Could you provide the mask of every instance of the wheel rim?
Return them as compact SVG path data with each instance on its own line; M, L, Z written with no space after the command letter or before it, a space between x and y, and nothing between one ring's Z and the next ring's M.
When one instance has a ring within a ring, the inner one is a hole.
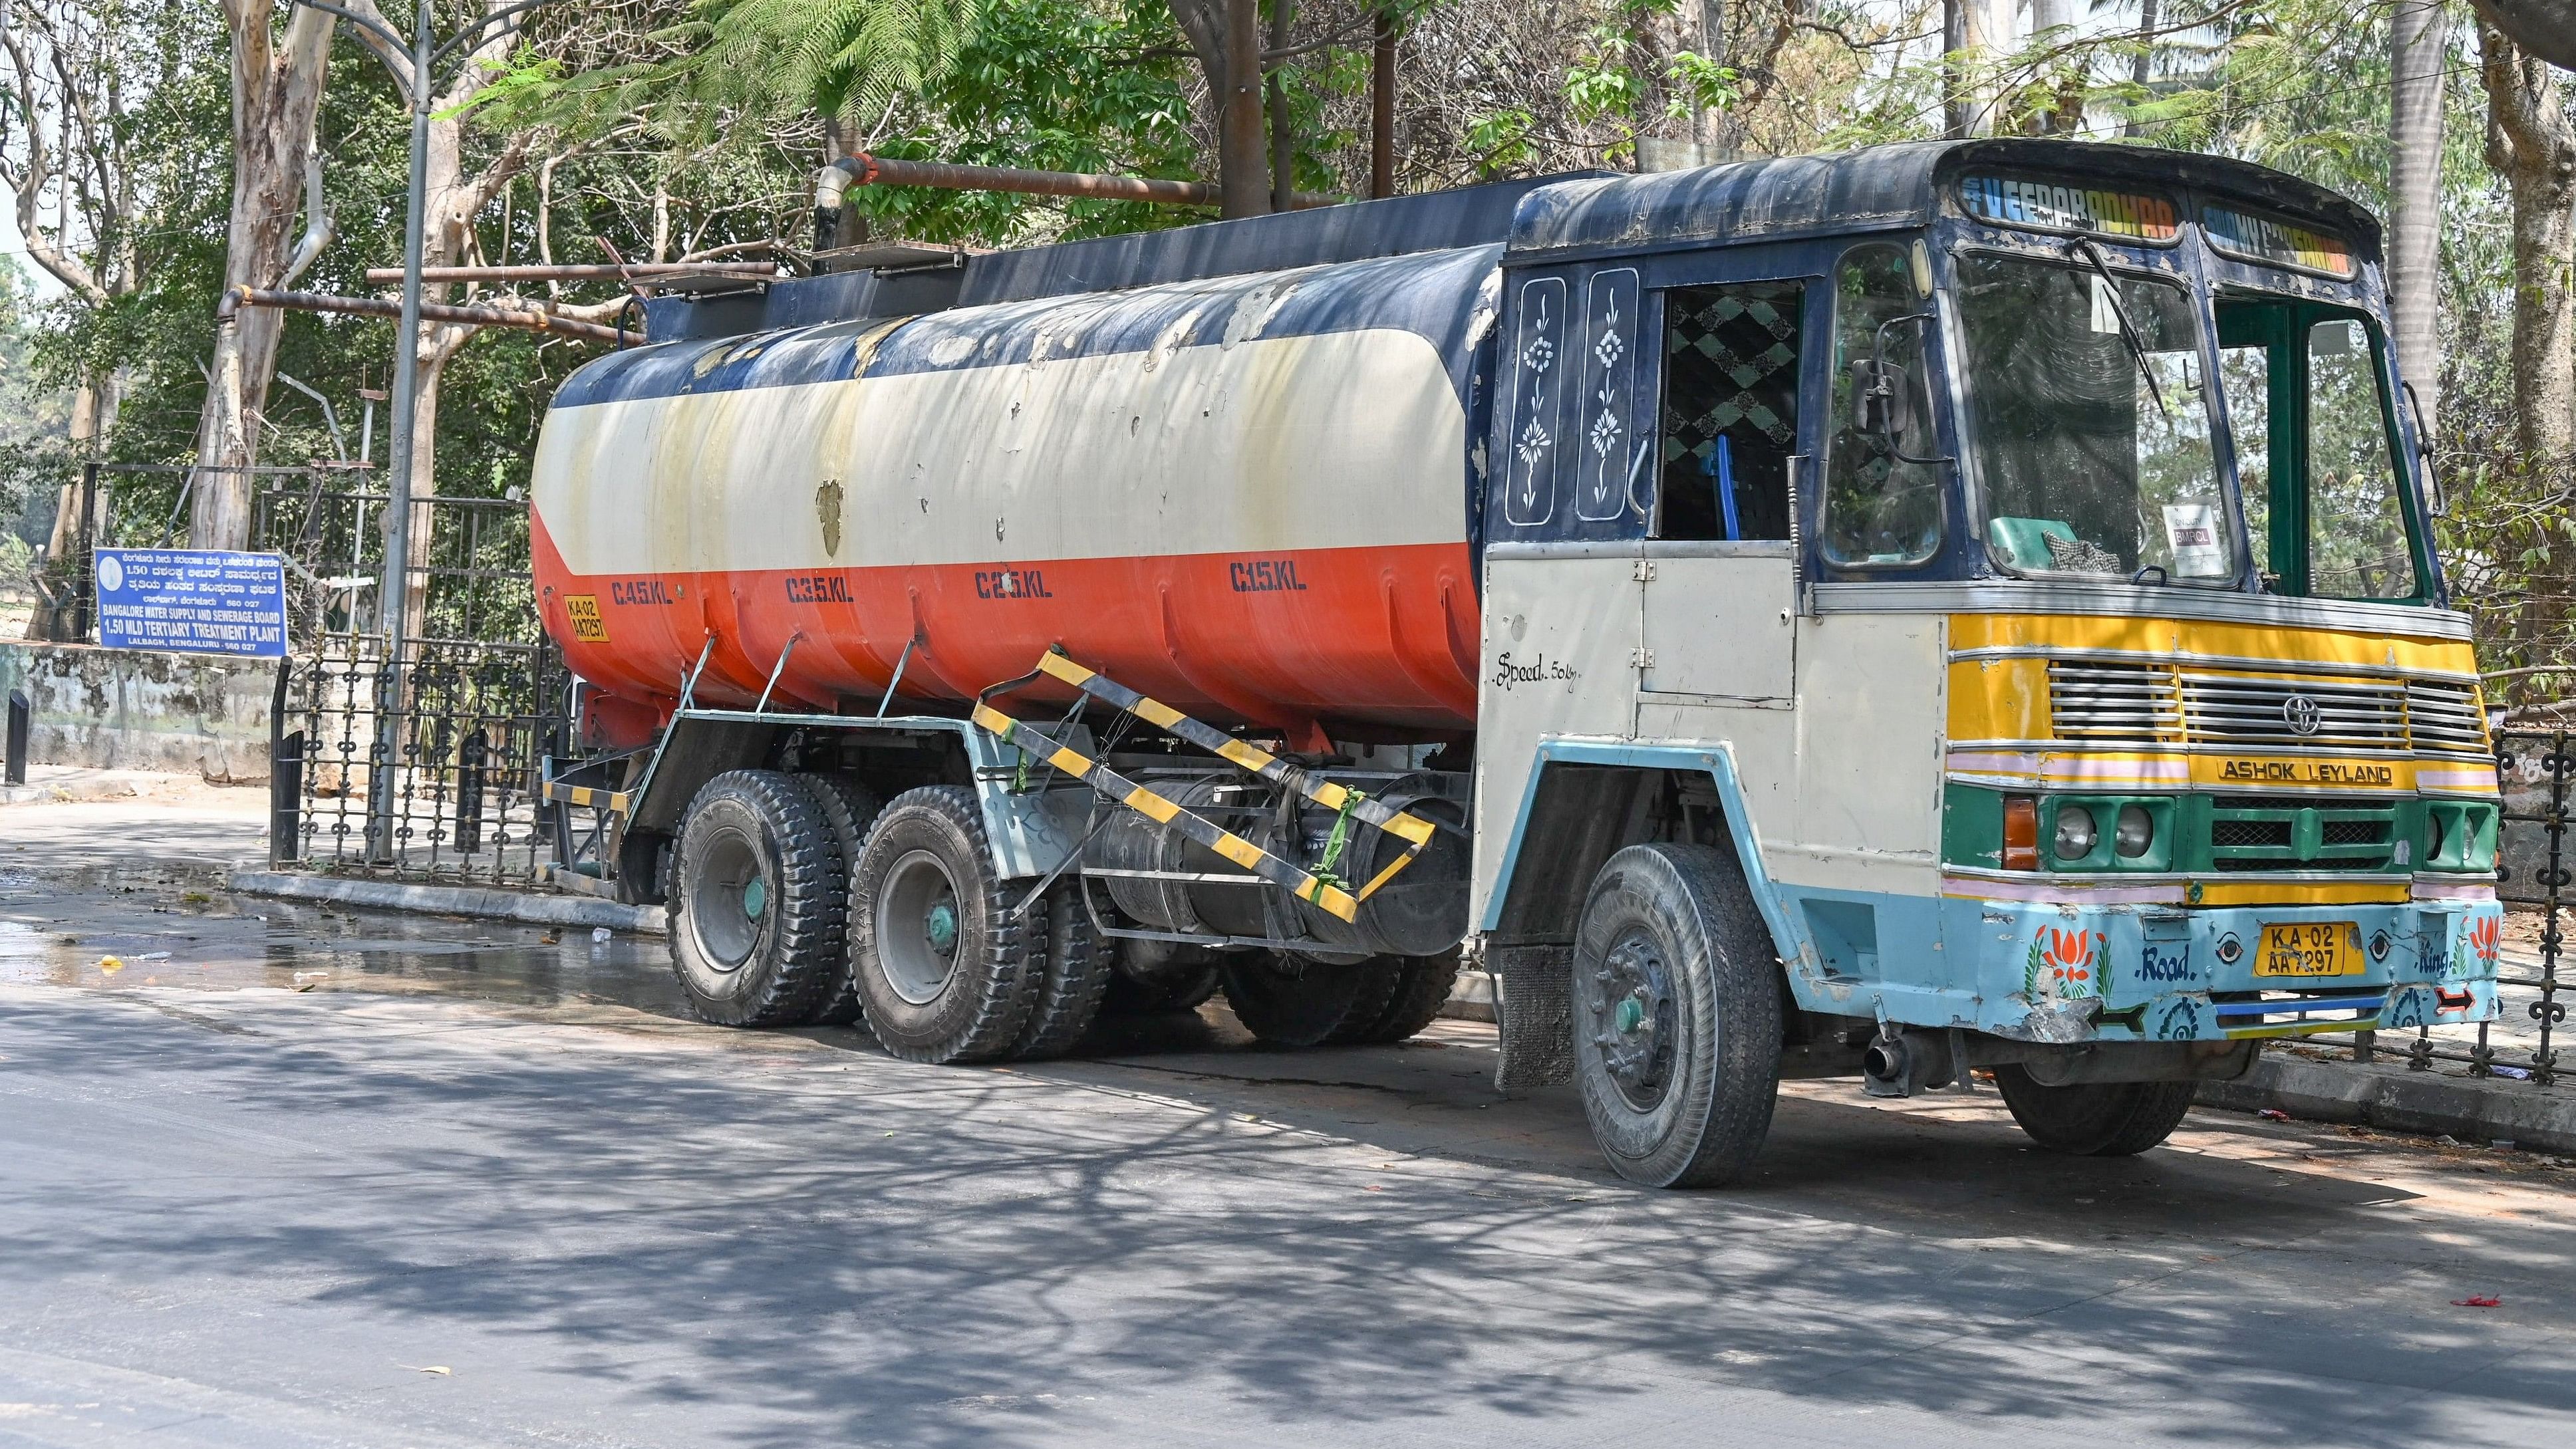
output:
M913 851L898 859L886 875L877 910L875 932L878 962L889 987L908 1004L925 1005L938 998L953 972L962 930L962 914L953 880L942 862L928 851Z
M686 915L704 957L718 971L733 972L749 961L758 947L769 897L757 845L743 832L727 828L712 835L699 855L688 891Z
M1599 1053L1602 1069L1628 1105L1643 1113L1661 1103L1670 1084L1677 1045L1677 1007L1670 988L1670 974L1653 939L1641 932L1622 937L1593 971L1585 999L1587 1036Z

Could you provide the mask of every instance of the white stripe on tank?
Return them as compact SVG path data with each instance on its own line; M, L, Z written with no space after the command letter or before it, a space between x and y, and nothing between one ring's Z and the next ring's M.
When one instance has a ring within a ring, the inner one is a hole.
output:
M1264 551L1463 542L1466 536L1466 416L1436 349L1416 332L1376 329L824 383L611 402L553 411L545 422L534 465L534 505L569 569L580 574L794 569ZM827 482L842 485L840 546L826 550Z

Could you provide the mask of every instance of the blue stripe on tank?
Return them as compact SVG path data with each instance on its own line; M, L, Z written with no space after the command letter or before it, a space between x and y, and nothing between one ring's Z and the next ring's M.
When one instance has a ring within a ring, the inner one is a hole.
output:
M1311 336L1381 328L1414 332L1433 344L1464 403L1468 400L1474 360L1467 340L1483 281L1499 263L1501 248L1495 245L1101 294L1082 294L939 312L913 319L882 338L866 369L869 377L932 372L1142 352L1155 347L1226 346L1229 338ZM574 374L553 399L556 407L847 380L856 375L858 338L885 325L877 319L631 349L597 360Z

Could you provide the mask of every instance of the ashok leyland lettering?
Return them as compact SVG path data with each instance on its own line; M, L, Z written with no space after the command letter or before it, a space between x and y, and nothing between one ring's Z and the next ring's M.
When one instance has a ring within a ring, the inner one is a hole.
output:
M1916 144L1645 176L1572 176L775 284L756 296L654 302L649 344L586 366L554 401L536 460L537 575L548 622L579 676L581 751L548 781L571 879L670 908L675 972L702 1015L742 1026L861 1020L899 1057L945 1063L1061 1053L1104 1011L1193 1004L1219 989L1247 1029L1280 1047L1396 1040L1428 1023L1465 959L1498 978L1504 1088L1573 1082L1612 1166L1651 1185L1724 1183L1754 1159L1782 1077L1850 1075L1881 1096L1968 1087L1983 1069L2032 1139L2062 1153L2134 1154L2166 1138L2201 1081L2243 1073L2264 1037L2493 1018L2497 786L2466 621L2443 602L2411 397L2389 356L2376 226L2348 200L2259 167L2139 148L1997 140Z

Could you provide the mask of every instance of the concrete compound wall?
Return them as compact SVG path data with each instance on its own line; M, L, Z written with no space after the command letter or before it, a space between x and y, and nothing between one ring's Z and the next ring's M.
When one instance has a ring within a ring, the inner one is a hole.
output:
M0 642L0 702L13 690L24 690L32 706L31 763L199 774L216 781L261 781L269 775L270 715L278 667L275 662L81 646Z

